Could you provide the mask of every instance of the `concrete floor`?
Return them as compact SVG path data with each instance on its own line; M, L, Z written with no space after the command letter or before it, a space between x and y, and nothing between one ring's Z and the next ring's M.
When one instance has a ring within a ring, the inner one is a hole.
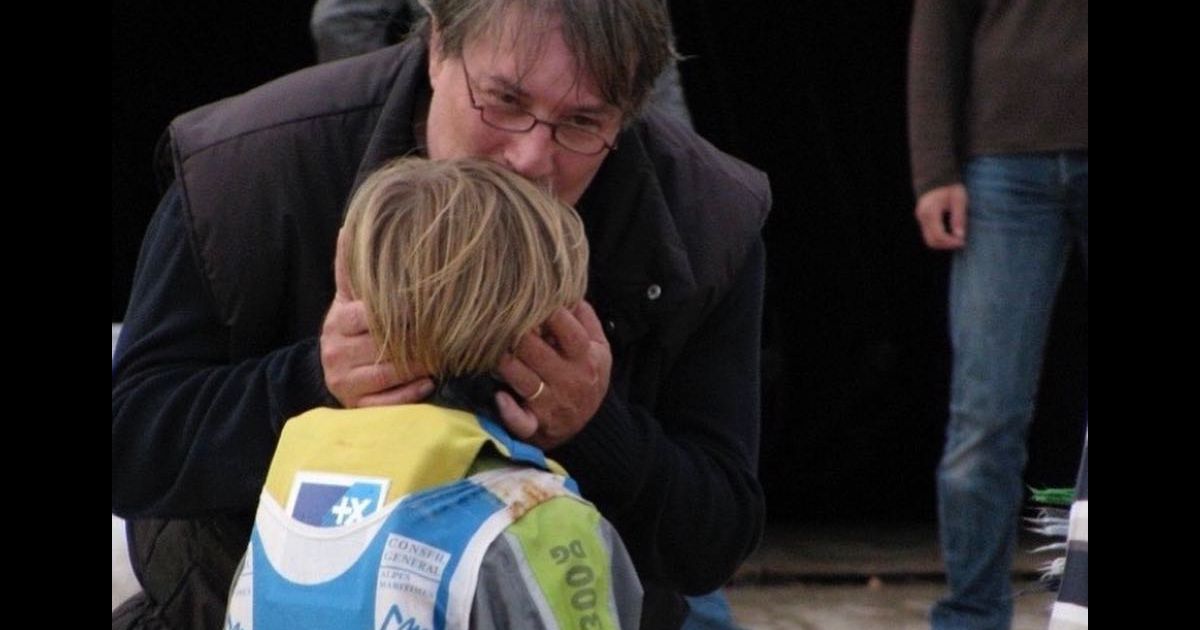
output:
M777 526L769 528L759 549L748 559L726 591L738 624L749 630L913 630L928 628L928 611L946 588L933 525L901 526L872 524L863 526ZM1054 596L1039 589L1038 568L1047 559L1027 552L1019 552L1014 569L1014 592L1018 594L1013 626L1014 630L1045 630ZM1034 538L1021 541L1020 549L1033 549L1041 540Z
M742 585L728 588L727 593L738 625L749 630L925 630L929 628L928 614L934 601L941 596L944 584L921 581L905 583L898 583L876 580L867 585L826 585L801 583L775 586ZM1046 630L1053 594L1041 592L1017 597L1013 630ZM1013 583L1015 589L1027 586L1026 582Z

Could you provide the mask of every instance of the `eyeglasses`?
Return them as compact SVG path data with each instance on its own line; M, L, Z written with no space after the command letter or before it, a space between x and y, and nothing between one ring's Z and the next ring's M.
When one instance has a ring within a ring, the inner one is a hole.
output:
M603 137L580 126L564 122L555 123L542 119L523 109L514 103L506 102L503 95L494 95L485 91L483 100L476 98L472 85L472 81L464 62L462 66L471 104L474 109L478 110L483 122L492 128L513 133L528 133L539 123L550 128L553 141L564 148L575 153L590 156L617 149L615 141L611 144Z

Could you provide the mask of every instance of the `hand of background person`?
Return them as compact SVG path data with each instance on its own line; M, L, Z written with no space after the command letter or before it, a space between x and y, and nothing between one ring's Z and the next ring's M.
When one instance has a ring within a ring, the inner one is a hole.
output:
M962 248L965 243L967 219L968 196L965 188L960 182L932 189L922 194L917 203L914 213L920 226L925 243L932 249L949 250Z

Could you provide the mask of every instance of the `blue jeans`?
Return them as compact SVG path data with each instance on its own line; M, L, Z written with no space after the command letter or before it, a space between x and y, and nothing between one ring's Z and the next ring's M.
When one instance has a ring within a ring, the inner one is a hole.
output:
M722 590L719 589L705 595L699 596L690 596L686 598L690 609L681 630L736 630L737 628L733 620L732 611Z
M932 610L932 624L935 629L1009 628L1012 614L1010 572L1023 493L1022 476L1026 460L1026 441L1054 299L1073 243L1079 243L1086 268L1088 229L1088 160L1085 152L985 156L970 159L963 172L969 203L966 246L953 258L949 295L950 327L953 356L950 413L944 452L937 473L939 526L949 592Z

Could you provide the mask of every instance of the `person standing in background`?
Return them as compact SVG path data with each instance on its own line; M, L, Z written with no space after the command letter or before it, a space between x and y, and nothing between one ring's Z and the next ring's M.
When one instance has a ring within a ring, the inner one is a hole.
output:
M950 592L932 609L932 628L1008 628L1012 617L1010 575L1023 492L1026 441L1054 299L1072 246L1079 245L1086 267L1088 249L1088 3L1076 0L958 2L951 0L918 0L914 9L909 54L909 131L916 218L929 248L953 251L949 298L949 321L953 358L949 418L945 446L937 474L939 529Z

